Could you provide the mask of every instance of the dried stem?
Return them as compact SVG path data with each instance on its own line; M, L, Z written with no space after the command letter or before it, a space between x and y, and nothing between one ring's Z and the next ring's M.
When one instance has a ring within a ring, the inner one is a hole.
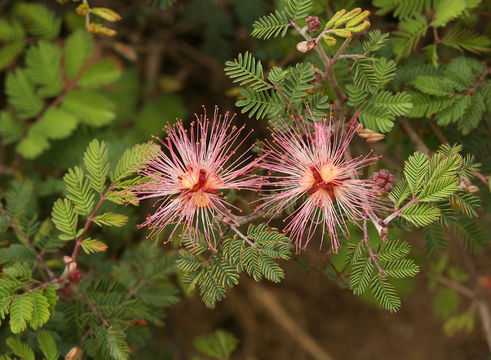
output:
M257 245L253 242L245 235L234 225L233 224L229 224L230 229L233 231L241 238L252 247L257 248Z

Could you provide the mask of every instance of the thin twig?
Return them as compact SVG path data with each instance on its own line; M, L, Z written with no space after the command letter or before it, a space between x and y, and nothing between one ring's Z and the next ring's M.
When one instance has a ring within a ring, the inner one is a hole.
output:
M233 224L229 224L230 229L232 230L241 238L252 247L257 248L257 245L253 242L245 235L234 225Z
M317 341L298 325L298 322L291 318L290 314L285 310L281 302L275 297L273 293L262 286L251 282L248 288L253 298L253 303L258 305L263 309L267 315L271 316L273 320L291 335L292 339L298 343L311 357L317 360L333 360L334 358L324 349L320 345Z
M413 197L409 202L395 211L382 221L382 224L386 226L387 224L395 218L401 215L402 212L409 207L414 204L418 201L418 197Z
M261 209L258 210L253 213L253 214L245 216L241 216L236 219L236 224L240 226L240 225L244 225L249 223L264 216L265 215L265 211Z
M74 261L75 261L77 255L80 248L82 242L87 232L89 227L93 220L95 216L95 215L106 198L110 191L112 191L113 187L114 184L111 184L108 189L104 194L101 194L99 201L96 206L92 212L88 217L84 226L82 234L81 234L77 240L73 251L71 257L73 262Z
M374 252L369 242L367 227L367 222L365 219L363 222L363 238L362 240L365 244L369 252L370 258L370 259L376 266L380 275L384 277L386 276L384 269L383 269L378 261L377 256Z
M472 290L461 284L455 281L445 277L439 274L436 278L437 281L446 286L452 289L469 298L473 299L475 298L475 294Z
M334 56L331 60L331 63L334 64L339 58L346 48L350 42L351 41L351 37L347 38L345 40Z
M91 309L94 314L96 314L104 325L107 326L109 325L108 321L104 318L97 308L91 301L87 299L83 293L80 290L77 285L75 285L72 287L77 294L80 299Z
M400 118L400 122L405 131L408 135L418 151L428 154L431 152L411 126L409 122L404 118Z

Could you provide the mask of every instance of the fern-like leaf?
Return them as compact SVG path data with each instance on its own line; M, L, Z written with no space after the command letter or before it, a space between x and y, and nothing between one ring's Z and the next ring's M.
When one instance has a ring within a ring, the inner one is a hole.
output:
M103 193L105 183L109 169L109 165L108 154L106 146L104 142L100 142L96 139L89 143L88 147L84 155L84 164L89 174L88 177L92 188L99 193Z

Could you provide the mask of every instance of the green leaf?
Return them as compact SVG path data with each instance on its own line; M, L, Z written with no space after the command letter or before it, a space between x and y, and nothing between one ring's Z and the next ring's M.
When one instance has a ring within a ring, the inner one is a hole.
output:
M459 120L464 114L466 110L470 105L471 99L470 95L461 95L456 97L451 105L439 113L435 116L435 120L437 124L443 126L447 125L451 123L458 122Z
M48 301L44 295L42 290L35 290L30 293L33 299L32 306L33 310L32 311L32 318L30 321L30 325L34 330L43 325L49 320L50 316Z
M379 91L375 96L371 98L371 102L378 107L382 107L389 111L394 115L399 116L406 115L412 107L411 98L406 92L401 92L394 94L388 91Z
M237 101L235 105L242 108L241 113L248 113L248 116L251 117L255 116L259 120L265 117L268 113L280 110L283 106L283 102L275 92L272 96L268 91L255 92L248 88L240 89L241 96L245 99Z
M91 190L87 180L84 177L83 171L79 166L68 170L63 179L66 185L67 191L68 193L67 198L73 202L75 212L80 215L89 215L94 207L94 199L95 195Z
M390 277L398 278L402 279L403 278L412 277L416 275L419 271L419 267L415 264L413 260L409 259L402 259L400 260L390 261L384 265L384 270L386 275Z
M466 6L466 0L441 0L436 3L435 10L434 20L432 21L431 26L438 27L442 27L446 25L450 21L460 16L461 13L465 10Z
M24 360L35 360L35 355L33 350L25 343L20 340L10 337L6 340L6 345L11 349L13 353L21 359Z
M23 130L22 122L15 118L13 114L7 111L2 111L0 114L0 133L2 137L2 144L7 145L15 142L19 140L22 135L24 128Z
M100 193L104 192L104 187L108 172L109 172L109 165L108 154L106 146L104 142L98 143L100 142L96 139L89 143L88 147L84 155L84 164L89 174L88 177L89 178L91 187L96 191Z
M430 224L429 226L425 227L424 232L425 238L426 238L425 251L427 258L430 258L434 253L436 249L445 250L447 249L448 241L443 230L442 226L438 224Z
M369 259L368 257L361 258L353 264L350 279L350 287L355 295L360 295L364 293L369 286L375 271L375 267Z
M23 139L18 143L16 147L16 151L21 154L23 158L29 159L33 159L37 157L50 147L49 143L43 135L33 132L32 129L29 132L27 137Z
M230 333L222 330L217 330L211 334L207 335L200 336L194 339L193 346L199 351L205 355L211 357L218 359L228 359L237 346L238 342L237 338Z
M65 59L64 63L67 76L73 79L77 76L85 62L91 57L93 50L93 44L89 34L85 29L79 29L71 34L67 39L64 51L65 55Z
M457 25L452 28L442 39L443 44L454 48L462 52L465 50L478 54L489 51L490 50L491 40L486 35L481 35L473 30Z
M20 23L16 20L11 20L9 21L5 19L0 19L0 41L5 42L22 39L26 36L23 28Z
M34 204L29 203L32 201L34 190L34 186L32 182L28 180L23 181L15 181L11 183L9 191L8 190L6 198L7 202L7 213L11 220L18 220L25 216L28 212L28 208Z
M460 296L453 290L449 288L446 288L440 291L439 291L437 295L435 296L433 306L435 314L445 319L447 319L454 315L458 309L460 302Z
M15 108L17 117L21 119L32 118L39 114L42 110L44 103L37 93L33 83L28 75L27 70L18 68L13 71L7 73L5 88L5 93L7 94L9 103Z
M412 194L415 195L418 193L423 184L423 181L428 172L429 166L429 160L427 155L422 153L416 152L408 158L404 168L404 175L406 179Z
M481 208L480 203L480 198L472 194L463 191L459 191L450 196L449 201L452 206L462 212L469 217L478 217L477 211Z
M420 39L425 35L428 28L428 25L425 18L420 13L416 13L413 18L405 19L398 24L402 31L397 31L393 32L394 37L392 39L393 50L396 55L396 61L399 61L401 58L409 56L415 49Z
M55 224L56 228L68 236L67 240L74 239L76 236L77 222L78 218L74 210L73 204L70 200L66 199L59 199L53 204L52 215L53 223Z
M443 329L447 336L453 336L456 332L461 331L465 331L469 333L474 329L474 318L473 314L467 312L454 316L447 320L443 325Z
M61 25L61 19L57 17L54 13L45 6L39 3L20 2L16 4L14 11L21 20L29 34L47 40L53 40L58 36Z
M39 134L48 139L62 139L67 137L73 133L77 126L78 122L77 118L63 109L57 108L49 107L43 115L44 116L31 127L31 131L34 133Z
M251 33L252 36L261 39L268 39L272 37L277 37L279 36L284 37L290 25L291 27L289 14L285 11L280 11L282 12L276 10L275 12L268 15L260 18L253 23L252 27L253 29Z
M437 220L440 216L440 212L439 208L430 205L426 203L417 203L410 206L402 211L402 217L412 223L418 227L422 227L428 225Z
M371 291L375 297L383 307L393 313L399 310L401 306L401 301L399 297L398 297L394 288L388 281L388 280L377 274L373 279L370 287Z
M61 49L55 44L49 43L41 40L36 46L32 46L27 50L25 59L27 67L27 71L30 78L34 83L40 86L39 90L39 95L46 97L53 97L59 94L63 88L62 73L60 69Z
M377 132L385 133L389 132L392 128L394 124L394 120L395 116L386 108L378 106L376 104L365 102L360 108L359 119L365 128L367 128Z
M87 68L82 74L79 79L78 83L81 87L86 88L97 88L103 85L109 84L117 80L121 75L121 71L115 62L111 60L107 59L103 59Z
M33 309L33 297L28 293L21 295L17 295L13 297L12 303L10 309L10 328L13 334L18 334L25 330L27 325L27 321L30 321L32 319Z
M38 332L37 333L37 339L40 348L46 360L58 360L60 355L53 337L48 331L43 330Z
M406 180L404 179L403 179L397 183L396 184L391 191L388 196L395 204L398 208L399 207L411 196L411 191Z
M264 254L260 254L259 257L259 263L258 261L260 271L263 273L265 278L273 282L278 283L284 278L284 273L280 266L271 258Z
M128 216L120 214L109 212L105 213L95 217L93 220L97 225L102 226L104 225L109 226L114 226L119 227L123 226L127 223L128 219Z
M454 233L462 240L467 251L473 254L479 254L482 252L482 248L489 244L489 238L484 231L482 227L476 220L463 217L457 220L454 224L453 229Z
M269 89L271 87L264 79L263 70L261 62L255 59L251 53L245 51L244 55L239 54L237 58L232 61L227 61L225 64L226 66L224 70L226 75L231 78L234 83L239 83L240 86L247 86L256 91L261 91Z
M3 70L8 67L13 63L22 52L24 50L25 44L24 39L20 40L15 40L0 47L0 70Z
M147 159L152 159L156 155L159 150L159 146L152 142L136 145L132 148L125 151L121 157L118 162L115 170L111 177L112 181L118 181L126 178L135 173L139 169L144 167Z
M450 96L454 94L454 90L453 83L448 79L442 77L430 76L418 76L412 83L412 85L422 92L429 95L442 96Z
M479 124L486 110L486 106L483 98L480 93L476 93L471 96L471 100L469 106L465 111L462 117L458 122L458 129L461 131L462 135L469 135L470 131L476 128Z
M104 252L108 247L104 242L94 239L91 238L87 238L83 240L81 244L82 248L86 254L89 254L97 252Z
M112 122L115 119L114 104L104 96L93 90L76 90L67 93L62 103L61 107L89 125L97 127L106 125Z
M30 264L29 264L25 262L17 262L10 266L6 267L3 268L3 273L9 275L13 277L19 277L28 279L32 277L32 273L31 271Z
M400 240L388 240L385 245L381 250L379 254L377 254L377 259L380 261L392 261L404 258L410 253L411 248L408 242Z
M105 329L102 325L95 330L99 344L105 348L106 348L112 358L116 360L124 360L129 359L130 350L126 341L126 334L122 330L114 329Z
M13 244L7 248L0 248L0 264L14 264L18 262L34 260L36 254L30 248L24 245L18 244Z
M432 181L426 183L419 197L419 201L426 202L436 201L441 200L447 198L456 192L459 188L459 179L455 176L448 176L444 177L437 178Z
M296 20L299 20L304 18L308 16L311 10L313 4L313 0L288 0L287 6L287 10L292 18Z

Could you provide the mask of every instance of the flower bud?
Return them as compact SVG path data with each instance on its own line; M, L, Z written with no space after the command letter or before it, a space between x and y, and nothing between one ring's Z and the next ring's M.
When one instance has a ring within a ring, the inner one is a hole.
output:
M334 14L332 18L326 23L325 28L327 29L331 28L338 19L346 13L346 11L347 10L343 9Z
M71 349L70 350L65 357L65 360L82 360L83 356L82 349L76 346Z
M327 45L330 46L334 46L336 44L337 40L333 37L328 35L324 35L323 38Z
M351 27L353 27L359 24L369 16L370 16L370 11L366 10L351 20L346 24L346 28Z
M100 24L97 24L93 23L89 25L88 30L90 33L97 34L109 37L115 36L117 32L115 30L105 27Z
M303 53L306 53L312 50L312 49L315 45L315 41L314 40L310 40L308 41L303 41L297 44L297 50Z
M374 143L379 141L385 138L385 135L381 134L369 129L362 129L357 131L357 133L360 137L365 138L368 143Z
M371 24L369 20L365 20L363 23L354 27L346 28L348 30L354 33L359 33L366 30L370 27Z
M82 3L84 4L80 4L76 9L77 14L80 15L84 16L88 14L90 10L88 4Z
M351 31L344 29L334 29L333 32L336 35L343 38L350 38L352 35Z
M113 22L121 20L121 16L117 13L110 9L106 8L92 8L92 13L106 20Z
M337 27L351 20L359 14L361 13L361 8L355 8L338 19L334 24Z

